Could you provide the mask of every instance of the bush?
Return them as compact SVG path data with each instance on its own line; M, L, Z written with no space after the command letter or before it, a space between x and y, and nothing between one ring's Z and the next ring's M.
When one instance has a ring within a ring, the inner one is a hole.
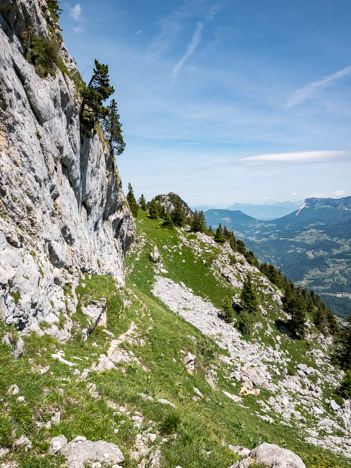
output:
M177 429L181 421L179 416L176 411L170 411L163 419L161 425L161 432L164 434L170 434L176 432Z
M59 47L57 40L53 37L48 39L38 35L32 35L30 38L29 48L27 51L27 58L34 66L37 74L42 78L46 77L50 74L54 74L56 70L56 65L57 67L59 59L58 55Z

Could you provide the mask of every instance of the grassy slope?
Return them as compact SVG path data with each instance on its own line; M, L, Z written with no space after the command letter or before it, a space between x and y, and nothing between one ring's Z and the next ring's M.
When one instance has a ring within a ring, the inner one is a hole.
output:
M48 337L25 336L25 353L19 360L13 360L6 345L0 344L1 373L0 378L0 444L11 447L14 428L17 438L24 433L33 443L33 450L26 453L20 448L7 454L8 459L20 460L21 468L59 466L62 460L48 455L48 441L54 436L64 433L69 440L78 435L83 435L92 440L101 439L118 444L126 457L123 467L136 467L138 462L129 457L128 452L134 445L136 435L151 427L151 432L158 436L153 445L161 447L164 467L229 467L238 457L228 449L227 444L242 445L251 448L265 441L288 447L300 455L308 467L347 467L351 464L331 453L305 443L298 429L280 424L271 424L258 418L254 413L260 409L256 397L244 396L244 409L231 400L222 392L239 393L228 380L228 366L218 358L219 348L189 324L169 310L150 293L154 275L149 256L154 244L158 245L169 277L192 288L195 294L210 298L214 305L220 306L223 296L233 292L223 280L214 278L207 266L196 259L190 248L180 247L176 231L163 230L157 222L145 218L137 222L139 234L146 237L130 254L127 262L128 276L125 290L116 292L110 278L93 278L78 290L81 300L88 296L112 298L116 294L130 301L129 307L117 310L116 301L110 301L108 308L107 328L117 336L126 331L133 320L139 331L138 343L123 343L121 347L132 351L139 361L117 365L118 369L102 373L90 372L87 380L80 381L73 373L75 368L81 372L97 360L98 355L107 351L110 339L99 327L83 343L79 333L65 346ZM188 373L182 360L181 350L194 353L197 357L196 370L193 376ZM305 344L284 342L298 362L302 360ZM65 359L77 363L74 369L53 359L51 355L59 349L65 351ZM218 388L214 391L204 377L211 367L218 372ZM61 423L49 427L44 427L55 410L61 410ZM141 428L136 428L131 419L135 411L142 413L144 420ZM20 390L18 395L7 395L7 388L16 382ZM41 376L32 369L50 364L50 371ZM176 404L176 409L157 403L158 398L164 398ZM86 388L89 383L95 383L98 397L91 396ZM194 387L198 388L205 397L194 401ZM140 398L139 393L147 394L155 400L151 401ZM215 252L205 252L209 262L214 258ZM262 390L260 398L269 398L269 392ZM25 398L24 402L18 403L19 394ZM122 405L131 415L120 410ZM163 250L163 245L167 245L170 251Z

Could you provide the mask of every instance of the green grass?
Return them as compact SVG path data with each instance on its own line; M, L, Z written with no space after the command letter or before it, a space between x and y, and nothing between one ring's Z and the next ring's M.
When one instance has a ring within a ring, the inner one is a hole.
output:
M261 409L255 396L244 396L242 407L223 394L223 390L238 395L240 384L233 385L229 379L230 367L218 357L224 353L217 345L180 317L173 313L150 293L155 274L149 256L153 246L157 245L169 277L175 281L181 281L202 297L209 297L215 305L221 305L224 296L233 293L223 280L214 278L209 267L219 248L213 246L204 253L207 264L196 258L189 247L181 247L179 256L179 239L176 231L163 229L157 221L149 220L142 214L142 223L137 222L139 233L148 237L143 248L130 253L127 263L129 273L124 289L118 289L110 276L85 276L77 288L78 312L72 316L78 331L82 324L81 306L92 300L107 300L107 329L117 337L129 329L133 321L138 331L135 341L121 343L119 347L133 353L137 361L116 364L117 369L100 373L91 371L86 380L80 380L73 374L76 368L81 374L84 369L89 369L102 353L107 354L111 339L98 327L83 342L78 332L69 342L63 344L48 336L24 336L25 345L23 357L16 360L11 356L11 349L0 342L0 444L10 448L16 438L24 433L33 443L33 449L26 454L11 451L5 459L21 461L20 467L58 466L64 460L48 455L48 446L52 437L63 433L69 440L79 435L95 440L101 439L118 445L125 456L124 468L136 468L139 461L131 459L128 453L134 446L136 435L148 429L157 436L154 446L160 447L164 467L216 468L227 467L240 458L227 448L228 443L253 448L262 442L269 442L284 446L300 455L308 468L345 468L351 466L350 462L320 448L306 444L303 432L292 423L288 426L279 423L279 418L272 424L259 418L255 412ZM282 348L289 351L294 369L302 360L309 365L313 364L306 354L309 345L302 341L293 341L282 335ZM183 362L183 353L190 352L196 355L194 375L190 375ZM204 378L211 368L217 372L218 385L214 390ZM66 360L77 363L75 367L70 367L51 357L61 349ZM135 427L131 419L136 411L144 417L141 428ZM53 412L60 410L62 419L58 425L49 425ZM8 395L7 388L16 382L20 390L19 395ZM98 399L88 392L87 384L95 384ZM175 404L175 408L158 403L161 397ZM259 398L267 400L271 393L263 389ZM37 370L48 365L51 369L41 376ZM194 387L205 397L194 400ZM277 318L277 310L269 311L269 320ZM67 288L66 300L70 299L73 290ZM129 307L122 306L126 298L131 302ZM8 329L1 323L0 334ZM24 402L18 402L18 396L24 396ZM146 394L151 400L145 399L139 394ZM193 235L184 234L191 242ZM273 343L272 338L267 337L267 343ZM170 251L163 249L165 244Z

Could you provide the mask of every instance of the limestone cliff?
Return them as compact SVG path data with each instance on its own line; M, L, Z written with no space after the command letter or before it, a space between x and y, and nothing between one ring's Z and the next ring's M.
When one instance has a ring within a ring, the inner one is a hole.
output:
M85 273L109 274L122 284L124 255L135 234L135 226L123 193L114 155L101 134L82 131L79 118L80 98L73 76L77 73L74 61L69 55L61 38L59 26L53 20L44 0L1 0L0 7L0 318L9 324L14 323L20 329L44 320L53 323L58 322L60 313L74 308L74 300L67 294ZM24 41L27 32L44 38L57 37L59 46L58 55L62 65L45 78L40 77L31 63L26 59Z

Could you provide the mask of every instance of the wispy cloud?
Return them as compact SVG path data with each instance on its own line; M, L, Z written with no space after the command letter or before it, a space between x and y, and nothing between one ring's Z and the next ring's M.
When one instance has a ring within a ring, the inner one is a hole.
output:
M199 22L196 27L191 40L188 46L184 55L174 67L172 73L172 80L175 81L184 65L194 53L196 48L199 44L201 40L202 31L204 27L204 23Z
M291 96L287 102L285 106L286 110L300 104L305 101L309 99L314 95L320 90L329 86L334 82L350 75L351 73L351 66L348 66L337 72L333 74L327 76L320 80L311 83L295 91Z
M211 22L215 16L222 7L226 1L220 1L211 7L205 18L204 22L198 22L192 36L191 40L188 45L185 53L183 56L176 64L173 68L171 78L174 83L184 65L190 58L194 53L201 41L202 36L202 32L204 28L205 24Z
M77 3L70 11L70 15L75 21L79 21L79 20L81 16L82 11L81 7L79 3Z
M342 151L339 150L335 151L307 151L283 153L262 154L258 155L241 158L238 160L246 162L277 163L300 164L339 162L351 162L351 151Z

